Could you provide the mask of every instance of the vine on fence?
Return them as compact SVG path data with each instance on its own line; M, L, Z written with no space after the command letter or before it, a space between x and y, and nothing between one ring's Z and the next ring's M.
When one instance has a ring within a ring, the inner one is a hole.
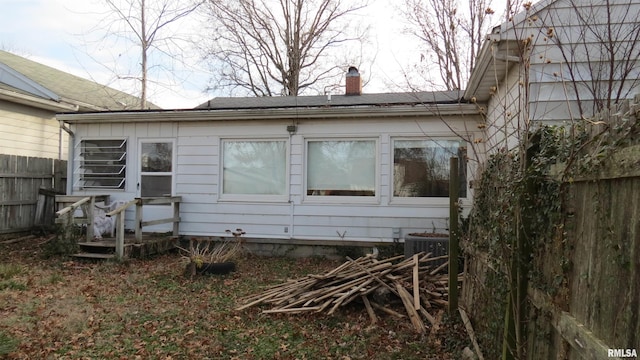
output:
M592 121L577 122L567 127L542 126L527 135L516 150L497 153L490 158L476 189L466 247L486 253L491 271L481 278L470 279L479 283L473 295L481 305L475 316L487 358L505 358L507 353L513 358L525 358L527 321L530 316L526 296L529 285L548 293L557 308L566 309L568 296L567 276L572 266L569 255L572 250L566 239L570 216L571 192L567 191L574 179L597 174L610 164L611 156L622 147L640 143L640 126L637 120L640 108L637 99L634 105L624 104L598 116ZM559 255L561 261L552 261L545 254ZM600 203L604 199L592 199Z

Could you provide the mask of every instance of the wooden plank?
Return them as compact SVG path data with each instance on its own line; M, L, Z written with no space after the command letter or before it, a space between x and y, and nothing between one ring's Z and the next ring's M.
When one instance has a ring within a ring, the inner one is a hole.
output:
M367 296L365 295L361 296L361 297L371 321L372 324L376 324L378 320L376 315L371 305Z
M415 330L419 333L424 333L426 330L424 323L420 317L416 310L413 306L411 299L411 295L409 293L400 283L396 283L396 288L399 295L403 303Z
M43 174L21 173L0 173L0 178L24 179L48 179L53 178L53 174Z
M420 307L419 284L419 256L418 254L414 254L413 259L415 264L413 268L413 291L414 305L415 309L419 311L421 306Z
M37 200L7 200L3 201L0 201L0 206L12 206L31 205L35 205L37 204Z
M549 313L552 319L552 325L565 340L576 352L581 359L592 360L608 358L608 351L611 347L607 346L603 341L599 339L588 329L567 312L557 309L548 295L537 289L530 287L528 289L528 296L534 306L539 309Z
M448 253L449 257L448 264L449 280L448 303L448 311L451 316L458 309L458 276L459 238L459 228L458 224L459 218L458 210L459 204L459 188L460 190L458 159L457 157L451 157L450 160L449 194L450 204L449 206L450 210L449 223L450 221L449 238L449 246Z
M484 358L476 338L475 333L469 318L468 317L465 310L460 307L458 309L462 320L464 324L473 346L474 346L476 356L478 357L478 360L484 360Z
M179 222L180 220L179 216L178 218L171 217L173 218L167 218L156 220L149 221L145 221L141 222L141 225L142 227L155 225L173 222Z

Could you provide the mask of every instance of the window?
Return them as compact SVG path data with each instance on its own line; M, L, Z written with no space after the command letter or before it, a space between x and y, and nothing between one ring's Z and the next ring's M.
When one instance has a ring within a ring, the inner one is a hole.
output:
M376 142L372 140L326 140L324 141L308 141L307 146L307 195L312 196L375 196L376 174Z
M78 167L75 172L78 174L78 187L82 189L124 189L125 184L127 145L127 141L122 139L115 140L81 140L80 145L79 154L77 159Z
M140 144L140 197L150 197L171 196L172 192L173 166L173 143L170 141L142 141Z
M461 141L454 140L394 140L393 193L394 197L449 197L449 171L450 157L459 157L459 168L460 188L459 197L466 197L466 148Z
M251 195L285 195L287 191L287 174L286 141L282 140L224 140L222 144L223 156L223 165L222 194Z

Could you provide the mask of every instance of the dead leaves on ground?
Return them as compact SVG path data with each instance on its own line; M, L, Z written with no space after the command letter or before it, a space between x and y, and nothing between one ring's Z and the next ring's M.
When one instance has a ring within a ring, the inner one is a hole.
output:
M34 249L20 248L21 244L0 247L5 259L19 265L23 270L11 279L24 285L24 290L7 288L0 291L0 332L20 342L8 358L13 359L54 358L140 358L177 359L181 358L254 359L270 358L279 359L387 359L392 357L405 359L456 358L444 350L451 346L443 338L438 346L428 337L415 335L410 323L386 317L372 327L368 315L359 309L346 307L330 317L309 314L293 317L282 315L265 315L257 308L238 312L233 310L239 300L270 284L274 284L282 280L330 270L339 263L320 259L293 259L249 257L238 260L238 271L229 275L204 277L189 281L183 277L179 254L172 254L146 260L134 260L127 264L78 262L55 259L44 260L33 255Z

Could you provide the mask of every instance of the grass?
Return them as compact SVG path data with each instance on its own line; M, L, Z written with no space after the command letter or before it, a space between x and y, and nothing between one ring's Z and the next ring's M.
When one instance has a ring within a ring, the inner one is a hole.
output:
M342 308L333 316L322 314L294 315L265 315L258 306L241 311L233 310L244 297L258 293L266 286L312 273L323 273L336 267L339 263L318 258L298 259L245 256L237 260L237 272L222 276L200 276L190 279L183 276L184 265L178 252L144 260L132 260L125 264L108 262L92 263L70 261L64 258L45 258L29 244L0 245L0 253L5 255L0 268L2 283L14 283L0 288L0 353L16 359L45 358L99 358L258 359L457 359L468 342L462 325L455 321L445 321L438 332L420 336L415 334L409 320L399 320L379 313L379 323L373 326L364 308L358 304Z

